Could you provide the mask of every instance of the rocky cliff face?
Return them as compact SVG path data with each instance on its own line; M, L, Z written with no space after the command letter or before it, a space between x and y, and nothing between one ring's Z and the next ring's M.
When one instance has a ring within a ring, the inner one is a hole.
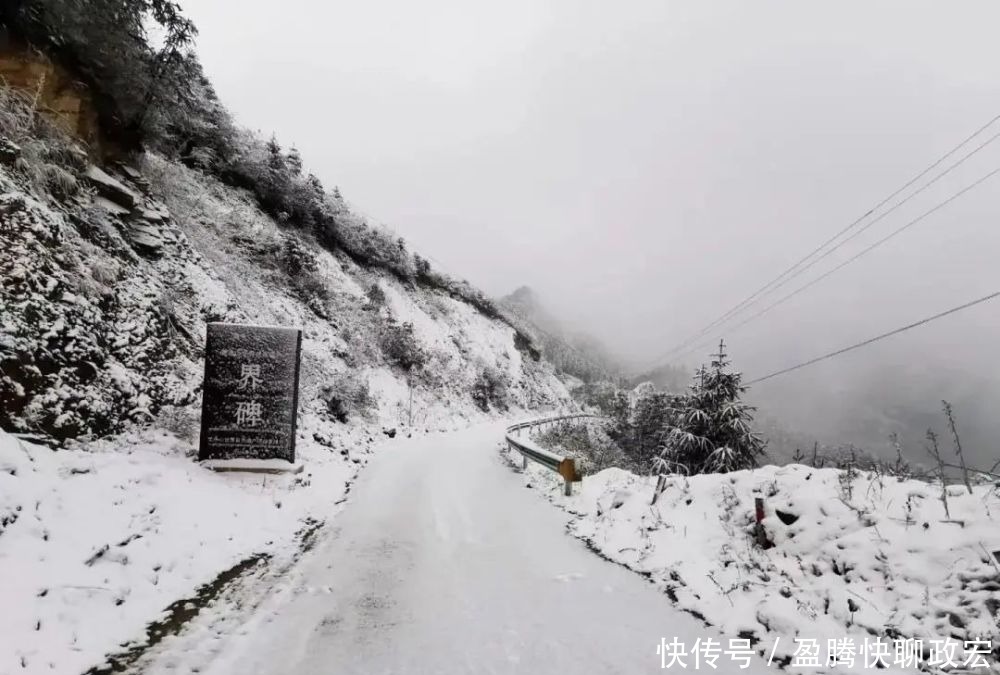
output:
M31 98L34 108L60 129L82 141L95 151L99 149L101 141L96 111L90 92L68 72L42 53L3 33L0 26L0 81Z

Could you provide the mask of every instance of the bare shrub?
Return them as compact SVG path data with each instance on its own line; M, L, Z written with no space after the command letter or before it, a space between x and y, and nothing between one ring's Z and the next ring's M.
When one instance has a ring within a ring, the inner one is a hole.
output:
M972 495L973 491L969 475L969 471L966 464L959 434L958 435L957 426L952 405L947 400L942 400L943 410L947 419L952 436L955 448L955 452L959 460L959 464L962 474L963 481L969 493Z
M384 355L389 362L407 371L422 367L427 362L427 356L417 340L412 323L406 322L401 324L389 319L383 326L380 337L380 344Z
M938 477L941 483L941 499L947 519L950 519L950 514L949 505L947 499L947 481L945 468L945 464L941 456L937 434L932 429L928 429L926 436L929 444L926 448L927 451L936 462L938 469Z
M253 252L266 259L270 259L270 263L286 275L292 288L301 301L323 319L329 318L329 309L331 302L331 293L325 281L320 274L315 253L297 236L288 236L278 245L261 244L250 240L247 245L253 247Z
M376 402L370 391L367 381L353 374L345 374L342 378L338 378L334 383L326 386L320 392L320 397L325 403L327 413L334 419L344 424L353 416L367 418L376 406Z
M582 460L584 473L593 473L611 467L616 467L628 469L636 467L634 463L607 433L602 425L595 425L577 421L564 421L541 433L536 440L540 445L554 452Z

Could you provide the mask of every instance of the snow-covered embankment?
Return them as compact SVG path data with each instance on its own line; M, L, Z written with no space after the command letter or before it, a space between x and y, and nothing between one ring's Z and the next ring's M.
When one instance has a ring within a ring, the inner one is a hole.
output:
M959 656L966 641L991 638L996 649L1000 611L1000 542L997 519L1000 515L1000 493L994 485L977 485L971 495L961 484L947 487L948 515L943 507L940 485L871 474L791 465L725 474L670 478L656 504L651 504L657 479L610 468L588 477L569 499L561 494L559 481L541 468L529 468L528 479L557 504L576 515L568 528L602 555L647 576L682 607L731 636L753 635L769 653L778 640L775 659L793 658L801 640L816 639L825 651L828 638L852 638L859 649L866 639L922 638L926 665L935 641L955 640ZM754 498L764 497L766 508L764 527L773 547L765 551L754 543Z

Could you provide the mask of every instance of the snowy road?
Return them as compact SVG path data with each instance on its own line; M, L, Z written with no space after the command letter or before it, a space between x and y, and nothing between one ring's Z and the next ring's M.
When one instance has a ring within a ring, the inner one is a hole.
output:
M713 634L693 618L674 609L668 599L640 577L602 559L564 532L566 515L523 486L520 477L503 464L496 450L503 426L490 424L459 432L391 444L381 450L359 479L347 508L335 518L317 548L301 563L300 581L306 592L288 593L262 610L239 635L230 636L207 672L217 675L411 674L490 673L662 673L656 647L661 636L678 636L687 643ZM723 672L741 672L725 657L718 662ZM772 672L761 661L742 672Z

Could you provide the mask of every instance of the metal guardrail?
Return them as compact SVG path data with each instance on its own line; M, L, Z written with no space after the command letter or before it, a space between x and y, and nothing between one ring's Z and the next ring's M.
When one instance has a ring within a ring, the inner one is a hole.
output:
M573 419L586 418L600 418L601 416L592 414L581 413L577 414L559 415L515 424L507 428L505 437L509 447L522 455L524 463L522 467L526 469L529 460L536 462L560 474L565 482L565 494L569 497L572 493L572 482L581 482L583 477L578 469L575 459L561 456L539 447L522 442L514 434L520 435L523 430L552 424Z

